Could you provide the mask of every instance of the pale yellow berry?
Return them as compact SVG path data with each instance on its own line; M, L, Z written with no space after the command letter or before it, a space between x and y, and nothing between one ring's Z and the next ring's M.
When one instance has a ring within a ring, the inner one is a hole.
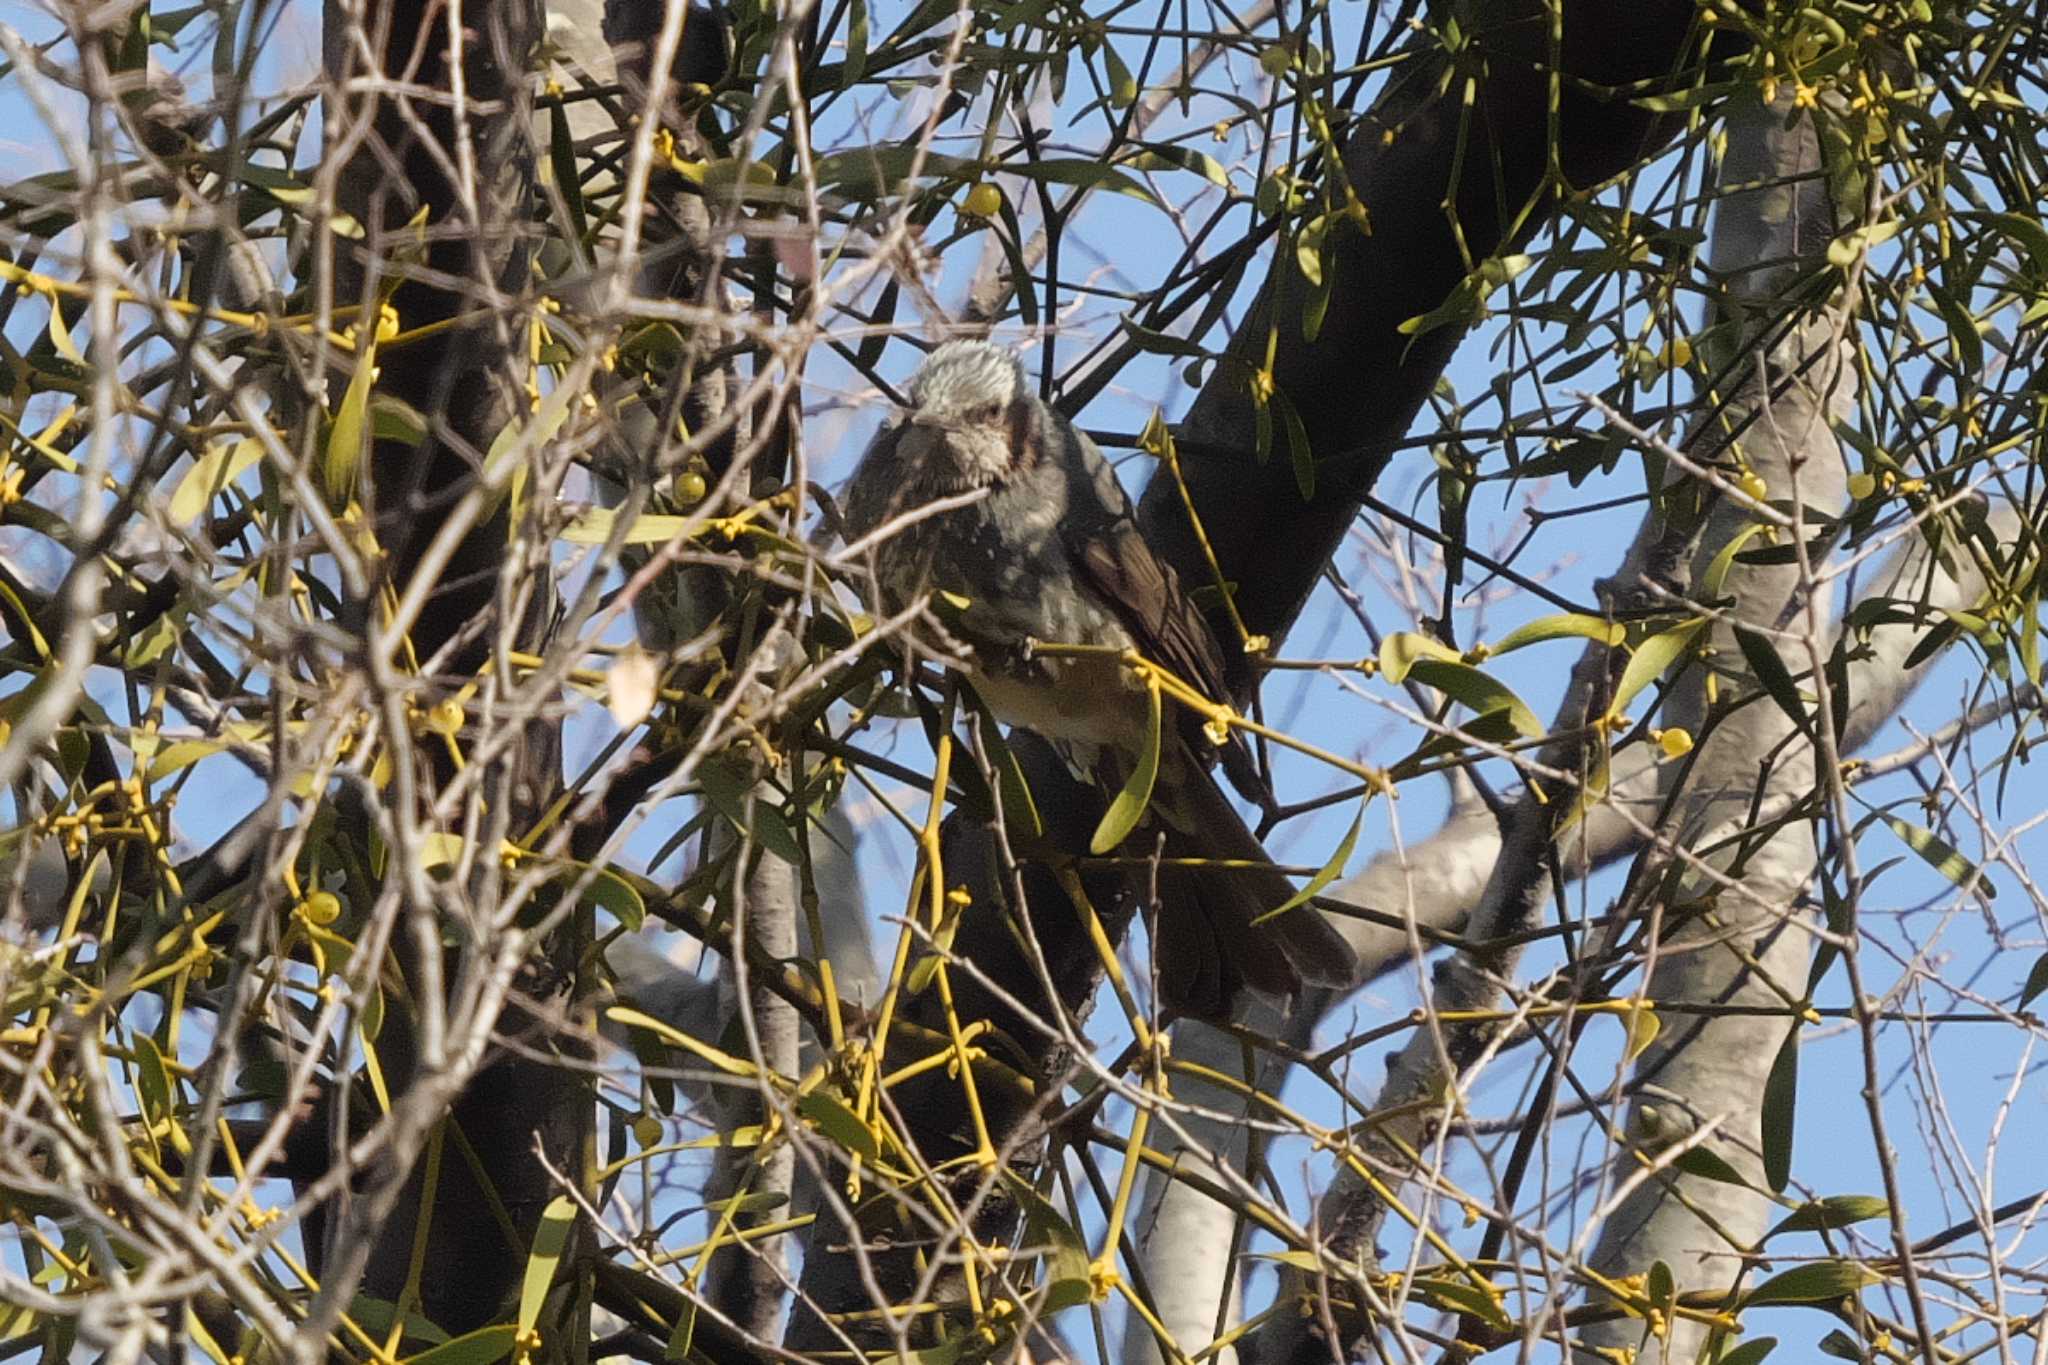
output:
M319 926L331 925L340 916L342 906L339 898L330 892L318 891L306 897L299 905L298 912L309 923Z
M632 1121L631 1128L636 1142L643 1148L651 1147L659 1143L665 1132L664 1126L659 1117L651 1113L643 1112Z
M1666 758L1671 759L1678 759L1689 753L1694 746L1694 740L1688 730L1677 726L1659 731L1655 738Z
M1869 473L1858 473L1850 477L1847 484L1847 491L1852 498L1860 501L1871 497L1877 488L1877 480Z
M960 211L967 216L984 219L991 218L1000 213L1003 201L1002 192L994 183L984 181L976 184L970 189L962 202Z

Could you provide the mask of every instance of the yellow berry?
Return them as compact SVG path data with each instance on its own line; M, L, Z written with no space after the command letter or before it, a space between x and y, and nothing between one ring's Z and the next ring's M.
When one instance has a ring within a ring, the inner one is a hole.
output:
M1693 356L1693 350L1689 339L1684 337L1676 337L1667 345L1665 359L1669 367L1676 368L1683 368L1691 363Z
M693 470L677 475L673 484L674 497L680 506L693 506L704 498L709 488L702 473Z
M460 732L466 717L462 704L452 698L447 698L435 704L427 714L427 727L434 733L452 737Z
M1690 752L1694 746L1694 740L1687 729L1676 727L1661 730L1657 735L1656 739L1666 757L1670 759L1680 758Z
M1852 498L1860 501L1871 497L1877 487L1876 479L1868 473L1858 473L1850 477L1847 484L1847 491Z
M1264 48L1258 59L1261 69L1271 78L1278 79L1286 73L1292 62L1292 53L1285 44L1275 44Z
M971 217L986 219L996 216L1001 210L1003 199L1001 190L994 183L983 181L974 185L968 192L961 206L961 212Z
M1750 498L1760 502L1767 497L1769 490L1768 485L1762 476L1753 470L1745 470L1739 479L1738 485L1742 492Z
M310 923L320 926L332 924L339 916L342 909L340 899L331 892L317 891L306 897L298 907L299 914Z
M659 1143L665 1132L664 1126L659 1117L651 1113L643 1112L634 1119L631 1126L636 1142L643 1148L651 1147Z

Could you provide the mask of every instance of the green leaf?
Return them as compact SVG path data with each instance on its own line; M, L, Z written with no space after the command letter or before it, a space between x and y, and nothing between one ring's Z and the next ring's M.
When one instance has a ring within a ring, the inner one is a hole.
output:
M1879 245L1897 235L1903 225L1902 220L1890 219L1882 222L1858 228L1837 238L1829 244L1826 254L1827 262L1840 269L1848 269L1871 247Z
M532 1246L524 1272L517 1317L517 1332L521 1338L535 1328L579 1212L578 1204L566 1194L553 1199L546 1207L535 1230Z
M1765 1082L1760 1115L1763 1165L1767 1186L1774 1193L1782 1192L1789 1180L1794 1143L1798 1059L1800 1031L1795 1023L1782 1043Z
M1676 1157L1672 1163L1675 1168L1695 1177L1746 1188L1750 1187L1750 1182L1724 1158L1707 1146L1694 1146Z
M2015 1007L2016 1012L2024 1012L2032 1002L2048 990L2048 952L2044 952L2033 964L2028 974Z
M1141 351L1187 358L1208 358L1212 353L1195 342L1143 327L1127 317L1119 319L1119 325Z
M820 188L832 188L859 200L897 192L907 182L913 169L926 179L979 179L982 170L976 161L923 151L917 144L896 144L842 150L817 158L814 172Z
M1480 716L1504 712L1518 733L1529 738L1539 737L1546 733L1546 727L1525 702L1508 687L1478 668L1461 661L1425 658L1414 661L1408 671L1411 677L1443 693Z
M1161 696L1159 686L1155 683L1148 688L1148 725L1145 744L1123 788L1112 801L1091 840L1091 852L1098 856L1106 854L1121 844L1143 818L1149 806L1160 763L1161 739Z
M1719 1356L1718 1365L1759 1365L1779 1343L1776 1337L1761 1337L1745 1342Z
M1117 109L1128 108L1135 100L1138 93L1137 82L1117 52L1113 43L1105 42L1102 49L1105 61L1107 80L1107 95L1110 106Z
M1226 168L1214 157L1198 149L1171 144L1148 144L1125 163L1138 170L1181 169L1199 174L1220 188L1229 189L1231 182Z
M1862 1265L1854 1262L1831 1261L1803 1265L1773 1276L1743 1297L1743 1308L1772 1304L1788 1304L1826 1302L1854 1294L1883 1278Z
M569 227L577 243L586 242L588 233L581 183L572 133L565 105L561 99L555 99L549 107L550 133L549 166L552 178L570 217Z
M161 1051L153 1038L145 1033L137 1033L134 1039L134 1051L137 1068L136 1087L144 1114L153 1123L172 1118L174 1098L170 1075Z
M1694 638L1705 624L1704 617L1687 621L1674 628L1650 637L1636 647L1617 685L1610 709L1611 714L1622 714L1634 698L1666 672L1691 646Z
M1962 375L1975 376L1984 368L1983 340L1976 321L1966 304L1958 295L1929 283L1928 291L1948 327L1955 367Z
M679 515L642 514L636 517L625 529L618 543L623 546L665 544L674 540L690 526L691 518ZM558 538L566 543L599 546L610 543L616 519L614 510L606 508L589 508L559 533Z
M1025 1217L1028 1245L1044 1257L1046 1274L1044 1313L1088 1302L1092 1295L1089 1254L1079 1232L1031 1184L1005 1167L1000 1175Z
M1465 1281L1443 1277L1418 1277L1410 1282L1415 1295L1434 1307L1474 1318L1500 1331L1510 1331L1513 1325L1501 1303L1498 1294L1485 1287Z
M1653 1261L1646 1275L1645 1284L1646 1295L1653 1306L1667 1314L1676 1303L1676 1287L1672 1272L1668 1264L1661 1259Z
M1685 89L1638 97L1631 102L1636 106L1652 113L1675 113L1705 106L1732 93L1737 87L1737 82L1725 81L1695 85Z
M1889 1215L1890 1205L1883 1199L1875 1196L1843 1195L1828 1197L1800 1205L1764 1235L1765 1242L1785 1232L1829 1230L1837 1229Z
M1398 684L1404 682L1417 661L1427 659L1455 662L1463 660L1460 653L1432 637L1414 632L1394 632L1383 639L1378 654L1379 672L1389 683Z
M1928 829L1882 811L1879 816L1907 845L1932 867L1965 891L1975 891L1987 900L1994 899L1996 894L1995 885L1982 877L1977 866Z
M847 1152L856 1154L870 1161L878 1160L882 1153L881 1145L876 1135L845 1102L827 1090L818 1088L801 1095L796 1101L796 1110Z
M644 925L647 914L645 901L630 880L609 868L600 868L585 893L590 902L607 912L629 932L637 932Z
M53 292L49 297L50 309L48 332L53 345L61 357L82 368L87 367L88 362L73 338L63 313L63 300Z
M331 506L338 510L346 507L355 494L359 482L366 432L366 415L375 375L375 342L367 342L357 359L353 376L330 426L322 469L322 488Z
M840 88L844 90L860 82L866 73L870 49L870 14L867 0L852 0L846 42L846 55L840 78Z
M500 1324L480 1328L403 1360L400 1365L491 1365L509 1354L518 1338L518 1330L513 1324Z
M2048 278L2048 229L2038 219L2024 215L2008 213L1958 213L1958 218L1985 222L1994 226L2023 248L2035 272L2043 278Z
M1584 638L1612 647L1620 644L1626 639L1626 629L1621 623L1585 614L1561 613L1540 618L1517 627L1488 649L1489 655L1499 655L1534 644L1564 638Z
M171 494L166 511L167 519L174 525L189 525L202 515L210 501L262 458L262 446L254 437L231 443L221 443L211 446L187 471Z
M1044 826L1021 764L1008 744L1001 726L983 700L970 687L961 692L978 718L981 741L995 770L1004 823L1013 836L1035 838L1042 834Z
M624 1006L613 1006L605 1011L606 1017L627 1027L645 1030L669 1045L680 1048L728 1074L752 1080L761 1073L751 1062L734 1056L679 1030L657 1018Z
M1739 648L1752 675L1799 729L1810 733L1811 722L1803 700L1790 672L1769 640L1761 634L1743 626L1735 626L1734 631Z
M1099 161L1080 159L1052 159L1029 163L1004 163L999 169L1031 180L1076 186L1087 189L1101 189L1131 196L1149 204L1157 204L1157 199L1143 183L1120 169Z
M735 764L715 761L702 763L698 771L699 787L706 801L726 820L763 849L793 867L803 864L804 856L796 836L769 788L753 786L750 777Z
M1275 390L1274 401L1279 410L1287 436L1291 462L1298 490L1304 502L1313 501L1316 484L1316 470L1305 427L1294 404L1283 392Z
M1254 925L1261 924L1306 903L1341 875L1354 849L1365 811L1366 801L1361 801L1358 811L1333 854L1302 888L1273 910L1260 915L1252 921Z

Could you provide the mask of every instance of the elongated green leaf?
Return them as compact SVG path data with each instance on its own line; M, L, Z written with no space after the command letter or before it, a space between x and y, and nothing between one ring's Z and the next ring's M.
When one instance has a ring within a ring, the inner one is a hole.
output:
M758 1069L750 1062L727 1053L677 1029L662 1020L622 1005L606 1009L606 1017L632 1028L643 1029L669 1044L681 1048L727 1074L751 1079L759 1075Z
M687 529L691 518L678 515L641 514L627 526L619 542L623 545L667 544ZM612 509L592 508L585 511L561 531L558 538L567 543L585 545L603 545L609 543L616 519Z
M1561 613L1540 618L1515 628L1489 649L1490 654L1497 655L1513 651L1530 645L1563 638L1585 638L1610 646L1621 644L1626 636L1626 629L1621 623L1580 613Z
M213 497L232 484L262 457L262 445L251 438L231 443L220 443L209 447L180 480L169 499L165 515L175 525L188 525L200 517Z
M1975 375L1982 370L1984 363L1983 339L1976 320L1959 294L1930 284L1929 292L1948 327L1955 367L1964 375Z
M1157 684L1148 688L1148 724L1145 744L1123 788L1112 801L1091 840L1091 852L1098 856L1106 854L1120 845L1143 818L1149 806L1159 769L1162 738L1161 697Z
M1121 169L1099 161L1080 159L1051 159L1030 163L1003 163L1001 170L1032 180L1105 190L1134 197L1150 204L1157 204L1157 199L1143 183Z
M1880 818L1915 852L1934 869L1966 891L1974 891L1988 900L1996 897L1996 886L1991 882L1981 877L1979 867L1926 828L1887 813L1881 813Z
M1415 1278L1410 1285L1417 1297L1437 1308L1469 1316L1501 1331L1511 1330L1512 1324L1497 1294L1469 1281L1433 1276Z
M1737 625L1734 631L1739 648L1752 675L1772 699L1801 730L1810 732L1811 720L1793 677L1769 640L1758 632Z
M172 1118L173 1090L168 1069L160 1049L153 1038L145 1033L138 1033L134 1040L134 1050L137 1067L136 1086L145 1116L154 1123Z
M1334 853L1299 891L1273 910L1256 917L1252 923L1259 924L1293 910L1310 900L1341 875L1354 849L1365 811L1366 802L1361 801L1359 808Z
M1742 1305L1746 1308L1770 1304L1787 1304L1825 1302L1853 1294L1883 1278L1861 1264L1852 1262L1830 1261L1800 1266L1771 1277L1744 1297Z
M1789 1180L1794 1143L1800 1030L1795 1024L1790 1030L1780 1048L1765 1082L1760 1116L1764 1173L1771 1192L1782 1192Z
M1691 646L1694 638L1705 623L1703 619L1695 619L1650 637L1637 646L1618 683L1611 706L1611 713L1622 714L1632 700L1667 671Z
M1778 1339L1774 1337L1761 1337L1744 1342L1719 1356L1719 1365L1760 1365L1778 1344Z
M1399 684L1405 681L1416 662L1425 659L1459 662L1462 657L1458 652L1432 637L1415 632L1394 632L1382 640L1378 655L1379 672L1390 683Z
M543 1212L535 1231L523 1278L517 1317L518 1334L522 1338L537 1325L543 1307L579 1212L576 1202L566 1194L552 1200Z
M1786 1232L1830 1230L1888 1216L1891 1206L1883 1199L1875 1196L1845 1195L1832 1196L1803 1204L1783 1219L1765 1234L1764 1242Z
M896 191L907 180L914 168L926 179L959 179L979 176L980 168L976 161L934 153L923 153L917 145L892 144L839 151L818 158L814 170L820 187L832 188L854 198L869 198Z
M1228 189L1231 183L1227 170L1216 158L1198 149L1172 144L1148 144L1126 163L1139 170L1155 170L1169 168L1188 170L1201 175L1217 186Z
M1044 1258L1046 1289L1045 1311L1051 1312L1088 1301L1092 1294L1090 1282L1090 1258L1084 1241L1072 1224L1027 1181L1005 1168L1002 1172L1003 1181L1025 1216L1028 1244Z
M1751 1184L1735 1167L1708 1146L1696 1146L1680 1154L1673 1162L1674 1167L1690 1175L1713 1181L1747 1188Z
M589 900L612 915L629 932L636 932L644 925L647 913L644 899L630 880L606 867L592 880L586 892Z
M518 1338L518 1330L513 1324L499 1324L478 1329L404 1359L401 1365L491 1365L509 1354Z
M366 440L366 416L375 374L375 342L367 341L357 359L354 373L331 422L322 469L322 488L331 506L337 509L345 508L356 492Z
M880 1157L882 1148L876 1135L843 1100L821 1087L805 1093L795 1102L798 1112L813 1123L844 1150L872 1161Z
M2015 1007L2016 1011L2024 1011L2048 989L2048 952L2044 952L2034 962L2028 974Z
M1544 725L1527 704L1508 687L1478 668L1463 662L1438 659L1418 659L1410 666L1409 675L1416 680L1436 689L1467 707L1477 715L1505 714L1516 731L1524 737L1538 737L1546 733Z
M1316 485L1316 470L1305 427L1293 403L1284 392L1275 390L1274 401L1279 410L1287 437L1291 462L1297 488L1304 502L1313 501Z

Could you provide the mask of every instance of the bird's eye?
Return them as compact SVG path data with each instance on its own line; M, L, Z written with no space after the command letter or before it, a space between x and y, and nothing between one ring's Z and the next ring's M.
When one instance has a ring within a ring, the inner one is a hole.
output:
M1002 405L991 403L980 406L969 413L969 419L978 424L992 424L1000 418L1002 411Z

